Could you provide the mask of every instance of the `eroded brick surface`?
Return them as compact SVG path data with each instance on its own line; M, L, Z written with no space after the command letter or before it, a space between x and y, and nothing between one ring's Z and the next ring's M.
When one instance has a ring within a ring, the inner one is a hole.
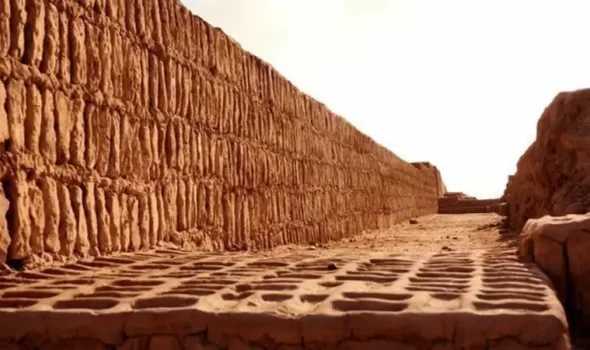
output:
M244 52L237 43L172 0L136 1L8 0L0 6L0 176L11 208L10 249L5 248L5 232L0 222L0 258L8 249L8 260L60 259L150 249L163 242L186 248L201 247L222 250L269 248L288 243L317 243L347 237L367 229L387 227L398 220L435 212L440 175L433 166L413 167L367 137L318 102L300 92L263 61Z
M544 275L535 266L517 261L513 248L472 251L423 254L419 256L377 253L361 256L327 251L263 256L245 253L235 254L194 253L171 250L129 254L8 276L0 279L0 339L20 345L30 344L63 346L56 340L102 348L139 349L165 349L238 348L242 346L289 349L337 346L341 348L363 349L370 345L378 349L505 348L567 348L567 327L562 308Z

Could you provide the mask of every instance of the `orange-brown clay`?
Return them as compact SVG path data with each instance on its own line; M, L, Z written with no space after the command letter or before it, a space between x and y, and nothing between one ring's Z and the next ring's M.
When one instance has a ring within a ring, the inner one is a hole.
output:
M443 186L436 168L425 163L419 168L405 162L311 98L303 94L266 63L242 50L238 44L173 0L142 1L5 0L0 8L0 215L0 242L0 260L28 264L150 249L170 245L187 249L231 250L266 249L288 243L318 243L351 236L363 230L388 227L395 222L437 211L436 196Z
M338 243L326 248L286 247L263 253L202 253L165 249L144 253L129 253L13 274L0 279L0 340L15 347L31 346L46 349L204 349L246 348L279 349L327 348L358 349L431 349L476 348L569 349L564 313L547 277L532 264L517 261L513 240L498 241L497 230L480 228L497 219L494 214L475 216L427 216L417 225L401 224L390 230L364 234L348 244ZM392 239L398 235L401 241L413 234L420 237L415 249L407 252ZM435 238L451 234L457 238L451 248L440 247ZM376 236L390 237L375 250L366 245ZM471 243L480 245L480 249L468 249L469 235L475 236Z

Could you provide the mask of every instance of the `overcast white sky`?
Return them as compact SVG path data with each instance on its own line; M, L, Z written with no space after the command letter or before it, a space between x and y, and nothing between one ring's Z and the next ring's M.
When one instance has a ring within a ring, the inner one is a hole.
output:
M508 175L513 173L518 159L535 137L537 121L545 107L559 91L590 87L590 0L251 0L182 0L187 7L240 42L244 48L270 63L298 87L353 123L356 127L407 161L429 161L439 167L449 191L462 191L482 198L502 195Z

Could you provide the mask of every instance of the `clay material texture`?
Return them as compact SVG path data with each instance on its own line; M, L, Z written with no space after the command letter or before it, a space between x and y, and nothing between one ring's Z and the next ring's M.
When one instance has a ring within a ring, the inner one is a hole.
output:
M399 224L392 229L362 234L349 242L333 242L327 247L282 246L264 253L190 252L168 249L120 254L116 257L102 257L23 272L0 278L0 347L14 349L232 349L499 349L569 349L568 327L563 310L548 278L532 263L518 261L512 240L498 240L498 232L489 225L500 218L495 214L432 215L421 219L419 225ZM452 244L439 240L446 237Z
M519 255L526 261L534 262L550 277L554 284L559 297L565 307L573 327L586 330L590 329L590 259L588 253L590 249L590 214L580 215L571 214L566 216L558 217L545 216L539 219L530 219L526 224L521 235L519 247Z
M504 197L508 204L510 226L514 229L520 230L529 218L540 218L545 215L559 216L569 214L583 214L590 211L590 177L588 171L590 159L590 89L559 93L545 110L538 122L536 139L519 160L516 173L510 177Z
M437 198L443 186L436 168L427 164L419 167L406 163L290 84L268 65L244 51L222 31L212 27L173 0L122 1L8 0L0 2L0 225L0 259L23 262L57 260L143 250L168 244L178 247L223 250L264 249L287 243L318 243L349 237L364 230L389 227L393 222L437 211Z

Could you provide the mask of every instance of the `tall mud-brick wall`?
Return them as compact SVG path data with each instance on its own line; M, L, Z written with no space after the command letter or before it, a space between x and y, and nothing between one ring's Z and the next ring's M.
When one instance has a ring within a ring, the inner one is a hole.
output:
M15 262L38 257L62 258L147 249L162 244L220 249L268 248L279 244L321 242L356 234L362 230L383 227L405 218L437 212L437 170L420 170L396 157L319 103L300 92L266 63L243 51L240 46L172 0L0 0L0 203L0 259Z

